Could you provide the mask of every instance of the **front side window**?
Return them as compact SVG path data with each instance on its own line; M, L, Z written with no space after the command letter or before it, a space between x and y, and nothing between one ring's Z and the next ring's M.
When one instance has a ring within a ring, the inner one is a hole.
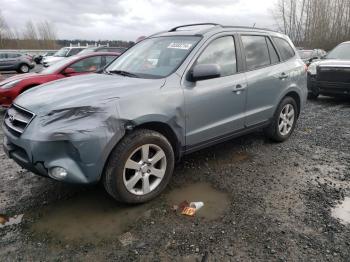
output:
M226 36L217 39L210 43L199 57L197 60L196 64L216 64L220 66L221 70L221 77L232 75L237 72L237 65L236 58L235 45L234 40L232 36Z
M91 57L85 58L69 66L69 67L74 69L74 71L78 73L87 72L94 72L100 69L102 65L101 60L101 56L93 56L95 57Z
M121 71L130 73L136 77L151 78L162 78L168 76L177 69L199 41L202 38L198 36L171 36L167 37L158 37L146 39L144 41L140 42L125 52L105 70L112 73Z
M241 37L242 39L243 44L245 52L247 68L248 70L252 70L266 66L271 64L270 62L270 58L267 44L265 36L259 36L245 35Z
M273 39L276 44L277 48L279 51L282 57L282 60L285 61L295 56L295 54L294 50L288 42L284 39L276 37L273 37Z

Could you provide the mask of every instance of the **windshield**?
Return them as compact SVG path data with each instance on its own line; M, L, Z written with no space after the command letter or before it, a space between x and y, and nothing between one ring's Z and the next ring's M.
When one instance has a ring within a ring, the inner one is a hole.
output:
M139 43L124 53L105 70L109 72L118 71L122 71L130 73L138 77L149 78L162 78L167 76L176 70L199 41L202 38L195 36L174 36L170 37L160 37L147 39Z
M62 67L71 62L77 59L75 58L77 57L70 57L68 58L67 58L57 62L41 71L40 73L45 74L50 74L54 73Z
M350 60L350 43L346 43L348 44L343 44L339 45L332 50L326 57L328 59L335 59Z
M56 57L66 57L69 51L69 48L61 48L61 49L57 51L54 55Z
M303 59L307 59L312 58L313 52L314 51L298 51L301 58Z
M88 53L93 52L95 51L96 47L92 47L94 48L86 48L79 52L78 54L81 55L79 54L84 54Z

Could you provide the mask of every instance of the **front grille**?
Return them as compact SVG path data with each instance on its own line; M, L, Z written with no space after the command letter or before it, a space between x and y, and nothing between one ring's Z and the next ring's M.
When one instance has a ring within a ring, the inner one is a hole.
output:
M339 68L331 67L319 67L317 70L317 79L318 81L337 82L350 83L350 68L345 68L337 67Z
M12 105L7 111L5 115L4 122L7 129L13 134L17 136L20 136L24 131L31 121L34 118L35 114L16 105Z

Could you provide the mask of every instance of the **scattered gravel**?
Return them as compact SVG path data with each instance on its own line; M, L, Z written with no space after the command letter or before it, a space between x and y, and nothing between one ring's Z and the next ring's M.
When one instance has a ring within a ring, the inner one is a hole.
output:
M0 229L0 257L4 260L70 260L161 261L201 261L203 257L209 261L289 261L349 261L350 253L350 225L344 225L331 216L331 210L350 194L350 101L322 97L318 100L309 102L291 139L283 144L271 143L259 132L197 152L186 157L176 168L174 176L165 194L148 204L147 211L123 228L125 232L114 237L90 239L89 241L70 241L59 238L49 232L36 232L32 226L39 222L44 223L49 219L45 214L54 207L59 214L85 212L85 216L81 218L81 224L100 216L99 209L92 209L88 202L79 204L79 209L63 209L82 195L93 196L104 191L99 187L82 187L63 184L33 175L21 169L0 150L0 213L10 217L19 214L24 214L23 223ZM227 207L219 217L213 220L208 220L204 217L189 218L173 212L165 197L174 190L203 182L208 183L218 191L224 192L229 199ZM95 227L104 227L104 221L96 219ZM118 210L131 208L117 205ZM60 226L64 227L70 221L63 221ZM4 136L0 130L0 139ZM86 231L92 230L86 226Z

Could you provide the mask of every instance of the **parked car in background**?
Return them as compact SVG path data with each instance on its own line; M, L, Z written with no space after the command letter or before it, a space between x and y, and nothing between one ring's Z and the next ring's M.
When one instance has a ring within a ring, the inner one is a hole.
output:
M33 61L31 56L24 54L13 52L0 52L0 71L16 71L19 73L28 73L35 65Z
M84 55L77 55L58 62L39 73L25 74L11 77L0 82L0 106L5 107L9 107L17 96L27 90L34 87L51 81L73 76L95 72L101 69L107 65L117 57L120 53L113 53L92 53Z
M314 51L316 50L308 50L302 49L304 50L298 50L298 53L300 57L304 62L308 67L312 61L320 58L316 52Z
M104 46L101 46L97 47L89 47L79 52L79 54L84 54L92 52L112 52L121 54L128 48L120 47L112 47Z
M77 54L81 51L87 47L64 47L59 50L52 56L47 57L43 58L42 63L44 67L47 67L57 62L66 58Z
M311 63L308 69L308 80L309 98L316 99L320 94L330 96L350 96L350 42L344 42L337 46L324 57L321 60Z
M113 62L100 74L93 74L55 81L28 91L18 97L5 115L3 128L5 135L4 146L6 154L23 167L35 173L61 181L84 184L103 182L107 192L117 200L129 203L140 203L151 200L162 192L170 180L176 162L181 156L211 145L263 128L267 136L276 142L286 141L292 134L305 103L307 94L306 79L306 66L300 59L290 39L283 34L258 28L228 27L215 24L196 24L173 28L167 32L158 33L134 45Z
M45 58L53 56L57 51L49 51L45 53L40 55L34 56L34 58L33 59L36 64L41 64L41 63L43 59L43 58L47 57Z

